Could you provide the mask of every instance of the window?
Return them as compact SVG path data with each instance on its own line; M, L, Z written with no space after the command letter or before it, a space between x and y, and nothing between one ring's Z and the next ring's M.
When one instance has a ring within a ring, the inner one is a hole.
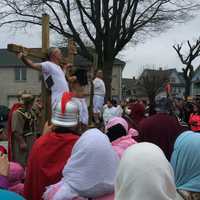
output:
M26 68L18 67L16 68L15 69L15 80L18 81L26 81L27 72Z
M175 83L176 81L176 80L173 76L170 80L171 83Z

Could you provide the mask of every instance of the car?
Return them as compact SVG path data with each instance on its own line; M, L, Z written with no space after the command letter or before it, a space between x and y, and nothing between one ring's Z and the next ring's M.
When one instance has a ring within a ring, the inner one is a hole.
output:
M7 106L1 105L0 106L0 122L7 121L8 117L8 114L10 110Z

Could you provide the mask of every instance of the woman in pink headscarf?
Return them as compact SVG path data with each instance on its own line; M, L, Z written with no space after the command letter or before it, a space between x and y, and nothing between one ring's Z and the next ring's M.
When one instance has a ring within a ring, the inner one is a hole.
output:
M8 188L9 190L17 193L21 195L23 195L24 188L24 184L22 183L24 179L25 175L24 168L19 164L14 162L10 162L8 177L9 184L9 188Z
M127 124L126 120L121 117L115 117L110 120L109 121L106 126L106 134L111 142L114 149L120 158L125 150L130 146L137 143L133 138L138 136L138 131L132 128L129 129L128 126L128 122Z
M7 184L6 185L6 189L10 190L11 191L15 192L23 196L24 186L23 182L25 175L24 169L19 163L13 162L9 162L9 166L8 175L5 177L0 177L3 178L5 181L3 185ZM0 155L7 154L7 150L2 146L0 144ZM0 179L0 182L2 181ZM1 184L0 184L0 188L1 186ZM5 179L6 178L6 181Z

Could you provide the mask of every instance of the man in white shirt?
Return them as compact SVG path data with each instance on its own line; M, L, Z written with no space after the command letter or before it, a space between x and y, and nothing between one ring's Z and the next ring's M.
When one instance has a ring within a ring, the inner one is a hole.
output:
M26 58L24 54L23 53L19 53L18 56L25 64L34 69L42 72L43 75L46 83L49 88L51 88L51 92L52 92L51 98L52 110L54 109L57 103L61 97L64 92L69 91L69 88L67 80L66 82L65 74L59 65L60 65L62 59L62 55L61 51L57 48L50 48L48 52L48 57L49 61L44 62L40 63L33 63L30 59Z
M94 90L93 105L93 110L95 123L99 124L100 115L102 111L104 102L104 99L106 92L104 81L102 80L103 78L103 74L102 70L98 70L96 74L96 77L93 81Z

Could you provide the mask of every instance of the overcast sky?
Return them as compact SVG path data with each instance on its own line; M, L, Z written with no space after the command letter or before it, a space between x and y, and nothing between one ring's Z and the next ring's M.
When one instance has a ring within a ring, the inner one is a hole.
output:
M134 76L138 76L141 72L145 65L154 65L158 67L169 68L177 68L180 72L182 65L177 57L176 52L172 49L172 45L180 42L189 40L193 41L200 36L200 16L197 16L196 18L187 23L174 26L173 28L153 38L149 39L142 43L137 45L136 47L127 47L121 54L120 58L124 60L127 64L123 72L124 77L132 78ZM0 28L0 48L6 48L8 43L15 43L27 46L28 47L41 47L41 32L39 27L34 27L27 30L27 32L22 31L15 33L11 30L7 28ZM200 60L196 61L195 65L197 65Z

